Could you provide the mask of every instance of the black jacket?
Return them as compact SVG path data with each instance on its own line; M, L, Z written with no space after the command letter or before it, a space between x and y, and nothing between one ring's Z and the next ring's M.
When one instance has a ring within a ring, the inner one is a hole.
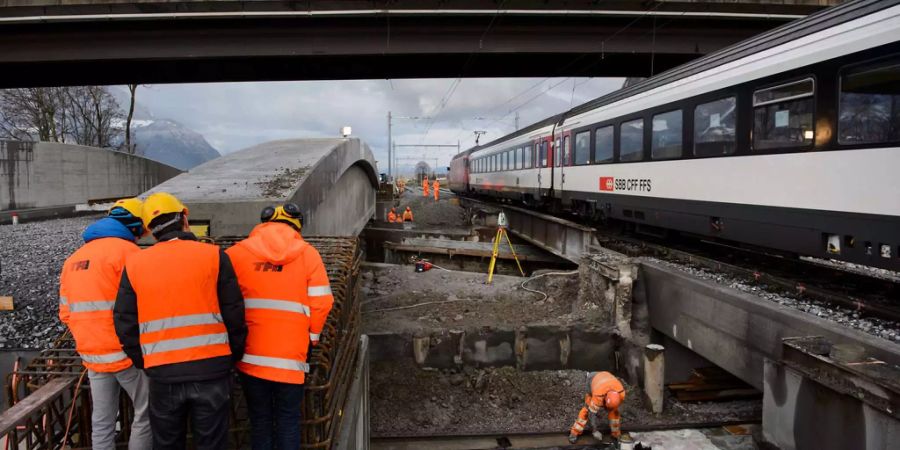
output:
M244 311L244 302L231 261L224 250L220 250L217 286L218 301L224 324L227 330L232 355L174 364L162 365L146 369L147 375L154 381L165 383L176 383L209 380L228 376L236 362L243 356L247 333ZM131 359L136 367L143 369L143 355L141 350L137 301L137 296L128 277L127 270L123 270L114 310L114 325L123 350ZM178 231L160 236L160 242L176 238L184 240L197 240L193 233Z

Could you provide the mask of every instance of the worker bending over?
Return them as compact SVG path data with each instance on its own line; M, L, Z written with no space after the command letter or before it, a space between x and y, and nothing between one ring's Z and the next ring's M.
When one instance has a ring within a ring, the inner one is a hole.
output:
M436 178L433 183L433 190L434 200L437 201L439 200L439 192L440 184L439 182Z
M144 221L158 243L128 257L122 276L114 310L115 329L124 350L138 368L143 368L150 380L149 405L154 450L185 449L188 417L193 426L193 443L199 450L226 449L228 445L232 368L243 355L247 329L244 314L244 303L229 256L215 245L197 242L188 225L188 210L177 198L167 193L154 193L147 198L142 208Z
M413 222L413 214L409 206L407 206L402 216L402 222Z
M387 222L392 223L397 221L397 215L394 207L392 207L387 215Z
M60 320L68 326L76 343L76 349L88 371L92 404L91 435L94 450L111 450L115 448L116 420L118 415L120 390L124 389L134 405L134 414L128 448L134 450L151 449L152 438L148 410L148 382L143 372L134 367L132 361L122 350L114 327L113 311L120 278L128 256L141 251L135 242L144 232L142 218L142 202L134 198L118 200L105 217L87 227L82 236L86 243L71 255L63 265L60 281Z
M232 260L244 298L248 331L246 350L238 366L247 402L251 428L251 445L254 450L295 450L301 447L301 410L304 391L305 374L309 372L308 349L318 345L323 328L333 304L333 296L321 255L301 237L303 218L298 205L287 203L281 206L264 208L261 214L261 223L252 230L249 237L226 251Z
M589 390L585 397L585 405L581 409L577 419L571 428L568 440L574 444L582 433L590 417L594 438L602 441L602 435L599 430L599 414L601 409L605 409L608 416L612 437L618 439L621 434L620 425L620 415L618 408L625 397L625 389L619 380L608 371L588 373Z

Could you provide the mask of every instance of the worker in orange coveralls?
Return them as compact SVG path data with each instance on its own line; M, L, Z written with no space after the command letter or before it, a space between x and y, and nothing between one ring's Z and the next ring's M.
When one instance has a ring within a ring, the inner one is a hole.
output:
M433 183L433 190L434 200L437 201L439 200L439 192L440 184L439 182L436 178Z
M407 206L402 216L402 222L413 222L413 214L409 206Z
M427 198L430 194L429 193L429 187L430 187L428 178L429 177L425 176L422 183L423 189L423 196Z
M608 371L588 373L589 391L585 396L585 405L581 409L577 419L571 428L568 440L574 444L583 432L590 416L593 431L592 436L599 441L603 438L599 430L599 415L601 408L605 409L608 415L612 437L618 439L621 434L620 423L621 417L618 409L625 396L625 390L621 382Z
M395 210L396 209L392 207L389 212L387 216L387 221L391 223L393 223L397 221L397 215Z

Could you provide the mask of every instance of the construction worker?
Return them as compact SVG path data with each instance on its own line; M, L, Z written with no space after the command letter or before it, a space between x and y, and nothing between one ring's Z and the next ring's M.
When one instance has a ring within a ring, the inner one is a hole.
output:
M248 332L246 351L238 366L247 403L251 429L251 445L254 450L271 449L290 450L299 449L301 440L301 409L304 392L305 373L309 371L307 356L310 345L317 346L333 302L329 280L320 254L301 237L303 218L298 205L287 203L277 207L266 207L261 214L261 224L256 226L247 238L226 251L233 262L244 297Z
M176 197L167 193L154 193L147 198L142 208L144 221L158 243L128 257L122 276L114 310L115 329L124 350L138 368L144 369L150 381L149 404L154 450L185 449L188 418L192 424L193 443L200 450L226 449L230 415L231 375L235 362L243 356L247 329L242 296L229 256L215 245L197 242L197 238L189 231L188 210Z
M387 215L387 221L391 223L396 222L397 218L397 215L394 207L392 207Z
M402 222L413 222L413 214L409 206L407 206L402 216Z
M142 201L132 198L116 201L105 217L87 227L82 236L85 244L70 256L63 265L60 281L60 320L69 327L88 375L92 402L91 437L94 449L110 450L116 448L115 441L120 392L123 388L135 406L128 449L151 449L152 438L148 410L148 382L143 372L134 367L131 359L122 351L113 323L113 308L121 274L128 256L141 251L135 242L145 231L141 217Z
M571 428L568 440L574 444L583 432L590 416L593 437L598 440L602 440L602 435L599 430L599 415L601 408L607 412L612 436L617 439L621 436L619 407L625 396L625 391L621 382L608 371L588 373L588 392L585 396L585 404L581 409L577 419Z
M424 175L423 180L423 196L428 198L429 194L429 186L430 188L428 177Z
M439 200L439 192L440 184L439 182L436 178L433 183L433 190L434 200L437 201Z

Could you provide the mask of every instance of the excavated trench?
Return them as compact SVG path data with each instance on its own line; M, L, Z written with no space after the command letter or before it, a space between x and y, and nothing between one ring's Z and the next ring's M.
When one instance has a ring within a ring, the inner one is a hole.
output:
M545 276L529 282L523 290L521 277L499 275L487 286L484 273L434 270L417 274L411 265L365 264L361 268L363 332L370 337L370 422L372 438L388 440L418 436L458 436L527 433L557 433L563 438L582 405L589 371L610 370L629 382L625 364L628 352L615 328L614 316L605 303L605 292L582 282L579 272ZM630 385L622 411L624 429L674 428L725 423L752 423L761 420L761 402L757 399L716 402L681 402L667 393L663 414L653 414L639 386ZM709 362L673 353L672 364L677 377Z

